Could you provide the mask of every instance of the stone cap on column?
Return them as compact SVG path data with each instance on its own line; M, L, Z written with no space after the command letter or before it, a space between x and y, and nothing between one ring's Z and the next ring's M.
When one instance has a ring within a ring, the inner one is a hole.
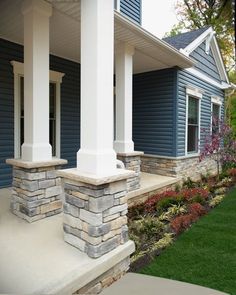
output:
M133 176L135 176L135 172L133 171L122 169L116 169L113 174L105 176L98 176L90 174L82 173L76 168L72 168L70 169L58 170L57 173L60 177L64 177L64 178L89 184L96 185L100 185L115 182L120 180L127 179Z
M47 167L64 165L68 163L68 161L64 159L52 158L51 160L45 161L38 161L34 162L28 161L24 161L20 159L7 159L6 162L8 164L17 167L25 168L27 169L38 168Z
M127 157L132 156L141 156L145 153L144 152L138 151L132 151L134 152L121 153L117 153L117 156L123 156Z

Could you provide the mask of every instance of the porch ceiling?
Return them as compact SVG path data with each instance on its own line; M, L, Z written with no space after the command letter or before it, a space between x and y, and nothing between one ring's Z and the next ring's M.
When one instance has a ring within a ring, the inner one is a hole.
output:
M120 41L124 41L135 47L134 64L134 73L138 73L178 66L182 68L190 67L194 64L191 59L185 56L175 49L163 41L152 35L117 12L115 12L115 45ZM50 52L55 55L78 62L80 62L80 0L61 2L57 0L46 0L52 3L53 7L53 14L50 20ZM21 5L23 0L16 0L12 1L6 0L0 0L0 37L23 45L23 17L21 13Z

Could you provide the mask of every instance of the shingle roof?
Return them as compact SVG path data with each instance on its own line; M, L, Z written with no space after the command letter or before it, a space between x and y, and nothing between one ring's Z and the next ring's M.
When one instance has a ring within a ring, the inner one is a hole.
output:
M184 48L183 49L191 43L199 36L211 26L207 26L193 31L192 31L176 35L177 36L163 38L162 40L163 40L168 43L172 46L179 50L180 48Z

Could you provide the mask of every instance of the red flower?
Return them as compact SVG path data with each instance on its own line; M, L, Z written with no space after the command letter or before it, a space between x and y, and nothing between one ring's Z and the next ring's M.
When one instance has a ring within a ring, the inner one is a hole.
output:
M156 206L159 201L164 199L167 198L176 198L178 195L178 193L174 191L167 191L153 196L146 201L145 204L145 209L146 213L154 213L156 210Z
M206 200L208 198L209 194L210 193L206 190L201 188L194 188L190 189L187 189L182 191L182 194L185 200L189 201L195 197L200 197Z

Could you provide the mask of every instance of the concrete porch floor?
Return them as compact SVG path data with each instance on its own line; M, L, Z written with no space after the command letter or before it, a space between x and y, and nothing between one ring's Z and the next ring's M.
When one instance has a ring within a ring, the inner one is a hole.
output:
M142 172L141 175L140 188L136 190L132 191L128 193L128 198L129 202L133 202L133 200L138 200L141 196L146 194L166 187L178 183L180 180L180 178L165 176L153 174L146 173Z
M89 283L114 266L133 252L133 243L129 242L121 246L98 259L92 259L75 248L64 242L63 238L62 219L62 214L50 217L30 224L9 212L11 189L0 189L0 294L71 294ZM128 194L128 197L132 199L141 195L177 182L178 179L164 176L142 173L141 178L141 188Z
M62 221L62 214L41 220L30 224L14 215L9 211L10 201L10 189L2 189L0 192L0 294L71 294L96 278L105 272L125 258L133 251L133 242L128 242L98 259L92 259L75 248L64 242L63 238Z

